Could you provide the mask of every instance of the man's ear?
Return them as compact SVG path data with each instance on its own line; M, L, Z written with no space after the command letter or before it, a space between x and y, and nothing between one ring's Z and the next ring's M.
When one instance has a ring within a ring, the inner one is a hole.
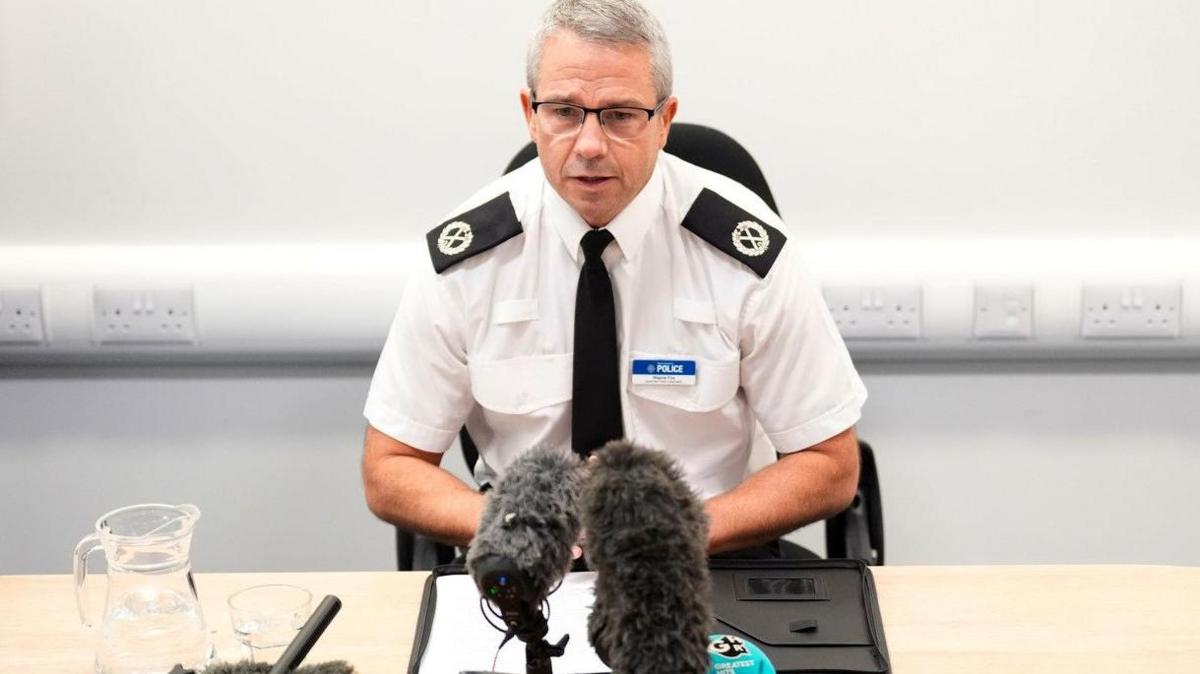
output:
M526 121L530 139L536 143L536 134L534 114L532 107L532 92L528 89L522 89L520 92L520 99L524 116Z
M672 95L664 104L659 115L662 117L663 125L659 145L660 150L664 148L668 138L671 124L678 110L678 99Z

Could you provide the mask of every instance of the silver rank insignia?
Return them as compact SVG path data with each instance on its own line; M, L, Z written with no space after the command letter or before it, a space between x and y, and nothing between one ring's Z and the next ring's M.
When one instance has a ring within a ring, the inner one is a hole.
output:
M474 235L470 224L459 220L450 222L443 227L437 239L438 250L444 255L453 256L463 252L471 245Z
M770 236L766 229L756 221L748 220L738 223L732 231L732 243L737 250L744 255L751 257L758 257L767 252L770 246Z

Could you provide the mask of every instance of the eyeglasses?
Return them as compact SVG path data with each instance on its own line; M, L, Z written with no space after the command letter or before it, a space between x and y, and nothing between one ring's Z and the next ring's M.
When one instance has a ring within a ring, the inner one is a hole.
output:
M541 101L532 101L531 106L543 129L551 135L565 135L577 132L584 124L588 113L595 113L604 132L611 138L619 140L630 140L641 134L647 127L651 119L667 100L663 99L652 109L625 106L602 108L589 108L568 103Z

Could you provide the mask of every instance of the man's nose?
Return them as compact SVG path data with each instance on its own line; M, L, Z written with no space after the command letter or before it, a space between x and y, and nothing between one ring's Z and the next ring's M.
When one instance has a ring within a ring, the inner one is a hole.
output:
M592 159L605 155L608 140L600 122L599 115L595 113L587 113L584 120L575 144L575 152L585 159Z

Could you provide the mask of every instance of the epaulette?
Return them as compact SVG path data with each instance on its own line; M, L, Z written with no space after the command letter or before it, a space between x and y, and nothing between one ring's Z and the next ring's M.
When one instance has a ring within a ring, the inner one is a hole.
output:
M427 233L426 238L434 269L439 274L458 263L497 246L522 232L523 228L516 214L508 193L504 193L475 208L448 220Z
M761 278L767 275L786 242L786 238L780 230L764 223L755 216L737 206L710 189L705 188L695 200L682 222L682 226L718 249L741 262L752 270Z

